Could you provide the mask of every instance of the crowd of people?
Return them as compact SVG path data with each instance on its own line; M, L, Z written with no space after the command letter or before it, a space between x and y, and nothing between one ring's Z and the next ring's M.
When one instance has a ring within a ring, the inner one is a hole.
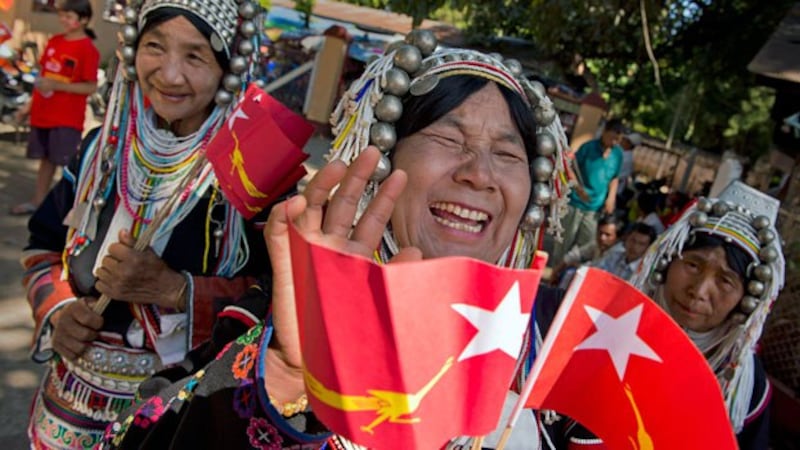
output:
M145 0L140 7L127 10L122 63L103 126L89 133L62 178L37 208L29 223L30 241L23 255L27 293L37 325L32 357L48 367L34 400L28 430L33 448L360 448L343 437L332 434L308 406L294 301L297 280L293 278L288 238L290 223L309 241L385 263L463 255L505 268L529 268L543 233L554 235L551 286L540 285L520 361L535 357L562 298L572 269L587 263L616 274L652 297L685 331L709 361L719 383L741 449L767 449L769 386L754 351L764 320L782 285L784 262L776 229L777 203L756 190L735 182L716 199L673 198L668 208L649 211L644 190L631 198L643 213L634 218L618 202L635 183L620 175L627 166L624 146L641 142L616 120L607 121L601 137L585 144L571 157L567 139L544 88L523 77L519 62L466 49L439 49L431 32L417 31L369 65L344 95L333 115L334 136L329 162L298 194L290 187L283 201L246 221L223 195L210 164L201 157L206 142L230 119L233 98L252 80L248 28L255 4L231 0L200 2ZM529 434L513 433L507 449L584 447L602 448L602 442L567 418L545 421L542 414L527 410L518 426ZM454 435L446 448L470 448L474 438ZM157 212L169 203L172 213L160 222ZM100 297L113 299L105 309L97 307ZM143 251L138 239L153 235ZM662 229L647 221L654 212ZM520 386L504 386L510 397ZM520 364L520 381L530 366Z

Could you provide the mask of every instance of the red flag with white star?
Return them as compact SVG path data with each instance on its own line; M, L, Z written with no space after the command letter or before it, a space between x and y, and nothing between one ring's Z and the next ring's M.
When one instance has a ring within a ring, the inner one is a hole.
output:
M632 286L612 275L598 269L582 268L577 272L551 327L529 375L532 387L525 407L556 410L571 417L598 436L609 449L733 449L737 446L719 385L705 358L679 326L654 302Z
M311 124L252 83L240 103L236 106L223 125L207 145L206 154L213 167L221 189L233 206L246 218L250 218L275 201L307 173L301 163L309 156L302 151L313 130Z
M511 384L518 355L531 320L530 314L546 258L542 255L536 257L532 270L508 270L467 258L443 258L410 263L380 265L363 258L341 253L308 243L292 228L291 245L294 279L304 281L295 285L307 393L314 412L332 431L366 447L385 449L433 449L442 447L450 439L462 435L482 436L497 428L504 400Z

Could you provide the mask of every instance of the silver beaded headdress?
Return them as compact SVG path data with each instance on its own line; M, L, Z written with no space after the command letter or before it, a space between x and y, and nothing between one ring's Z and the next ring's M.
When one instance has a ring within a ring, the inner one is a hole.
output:
M697 233L707 233L718 237L744 251L751 259L744 282L745 294L733 313L715 330L711 348L702 348L722 387L734 427L740 429L749 406L749 395L752 390L743 387L742 383L752 382L747 371L752 369L752 354L763 329L764 322L784 283L785 262L775 225L780 205L779 201L739 181L735 181L720 194L718 199L700 198L681 215L680 219L658 238L648 250L631 282L635 286L665 307L665 303L661 290L669 265L673 258L680 257L683 249Z
M379 183L391 173L390 153L396 144L397 139L394 123L402 117L404 97L426 95L436 87L441 79L451 76L466 75L490 80L518 94L529 108L537 131L537 155L531 163L532 187L530 206L524 217L515 240L500 263L510 267L526 267L537 246L538 234L542 229L549 209L550 217L548 230L559 239L562 230L560 222L569 192L565 155L568 142L552 102L547 96L543 84L522 77L522 66L518 61L467 49L437 49L437 40L428 30L414 30L404 40L389 45L384 55L369 63L363 75L351 85L332 113L331 122L335 138L328 159L340 159L349 164L371 143L384 153L361 204L364 208L376 192ZM384 243L392 254L398 249L389 230L384 235Z
M145 26L149 13L160 8L168 7L183 10L191 13L210 27L212 34L209 38L212 49L216 52L224 53L229 60L229 71L222 80L222 86L216 96L217 103L223 106L230 104L251 80L246 78L252 75L258 63L258 28L256 24L259 7L249 0L142 0L131 2L131 5L123 10L123 18L126 24L121 31L123 46L120 50L119 57L123 64L125 77L129 80L135 80L135 47L139 33Z

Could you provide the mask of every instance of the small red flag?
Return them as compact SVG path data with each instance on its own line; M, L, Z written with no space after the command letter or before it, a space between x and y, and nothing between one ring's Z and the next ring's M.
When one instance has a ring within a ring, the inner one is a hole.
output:
M737 446L719 385L705 358L678 325L655 303L631 285L599 269L582 268L577 273L556 316L529 376L533 386L525 407L556 410L571 417L593 432L611 449L733 449Z
M255 85L251 84L244 97L208 145L206 154L213 167L221 189L232 204L245 218L250 218L277 200L277 196L285 192L307 173L301 163L309 156L302 151L314 128L304 119L277 101Z
M451 438L465 435L482 436L497 428L504 400L512 381L517 357L530 322L530 314L546 258L538 255L532 270L509 270L466 258L446 258L382 266L364 258L344 254L306 242L296 230L291 229L291 247L294 279L304 281L296 284L296 298L308 396L315 414L334 432L360 445L381 449L433 449L442 447Z

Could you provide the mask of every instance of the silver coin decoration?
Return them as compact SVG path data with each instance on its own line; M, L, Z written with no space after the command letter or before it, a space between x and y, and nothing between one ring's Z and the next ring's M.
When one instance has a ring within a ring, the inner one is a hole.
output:
M415 96L422 96L427 94L433 90L437 86L439 81L439 76L435 75L430 75L416 81L410 86L410 93Z

